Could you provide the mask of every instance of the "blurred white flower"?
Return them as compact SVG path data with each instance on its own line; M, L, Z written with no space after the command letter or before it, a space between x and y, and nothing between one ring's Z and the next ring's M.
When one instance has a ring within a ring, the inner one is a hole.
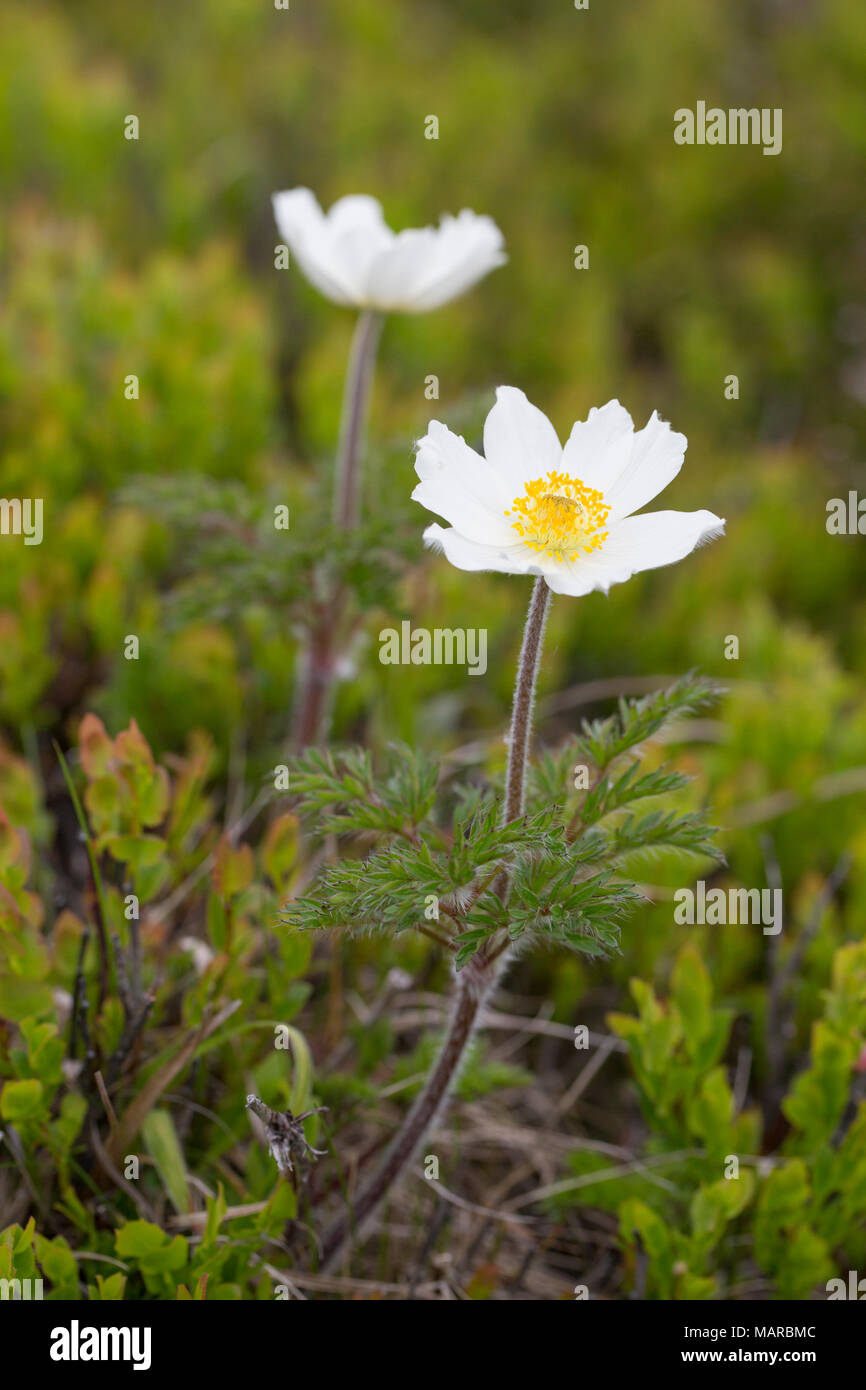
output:
M491 219L464 209L457 217L443 216L438 228L409 229L395 234L385 223L380 202L366 195L342 197L324 214L311 190L299 188L273 195L273 208L280 233L307 279L328 298L339 304L384 312L420 312L434 309L459 295L506 260L502 233Z
M636 572L673 563L724 532L724 521L710 512L659 511L633 516L672 481L681 468L688 441L654 413L645 428L635 432L630 414L616 401L590 411L587 421L575 423L564 449L547 417L516 388L500 387L484 428L484 459L443 425L434 421L417 447L416 470L421 481L411 496L451 524L447 529L435 523L423 532L426 543L443 551L453 566L463 570L542 574L553 591L578 596L627 580Z
M196 973L200 976L204 975L215 957L214 953L207 943L192 936L185 936L179 940L179 947L191 955Z

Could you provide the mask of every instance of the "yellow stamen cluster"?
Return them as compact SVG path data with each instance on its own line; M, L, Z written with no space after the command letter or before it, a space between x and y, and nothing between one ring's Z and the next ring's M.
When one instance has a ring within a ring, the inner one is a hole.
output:
M608 536L605 526L610 509L604 502L603 493L564 473L549 471L546 477L527 482L524 496L513 500L513 509L505 512L508 517L517 516L510 524L529 547L559 561L570 560L599 549Z

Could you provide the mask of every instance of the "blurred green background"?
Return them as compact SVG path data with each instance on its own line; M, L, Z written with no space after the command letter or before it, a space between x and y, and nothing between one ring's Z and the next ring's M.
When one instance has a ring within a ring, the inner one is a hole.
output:
M467 296L437 313L388 321L374 398L368 514L394 496L407 537L427 520L410 502L412 444L433 413L475 439L497 383L519 384L565 434L590 407L617 395L641 424L655 407L691 440L686 465L662 505L710 508L728 519L728 538L681 565L556 609L545 686L702 667L737 689L737 798L752 798L865 762L863 539L826 534L826 500L861 484L866 352L863 82L866 77L866 13L844 0L691 5L655 0L620 8L519 3L405 6L394 1L294 4L288 12L248 0L124 7L88 0L76 5L3 1L0 117L3 193L0 388L4 494L45 497L46 541L36 549L5 541L0 576L0 716L13 743L72 727L91 706L116 726L134 713L157 750L179 745L192 721L212 731L221 751L241 720L263 767L284 738L292 693L293 625L273 610L178 622L160 598L177 574L179 540L168 517L123 505L123 486L140 474L211 478L296 501L292 524L302 537L308 489L328 489L352 315L323 302L294 271L275 271L271 191L306 183L326 205L348 191L379 195L393 226L421 225L466 205L492 215L503 229L511 262ZM453 741L503 723L524 584L505 577L463 576L420 554L421 568L408 589L368 622L372 657L340 694L339 730ZM469 682L449 668L405 669L398 680L375 660L376 634L385 621L427 612L490 631L490 676ZM674 145L673 110L696 103L783 107L784 151ZM850 801L821 814L821 834L847 832ZM119 659L126 632L140 634L147 660ZM740 661L723 659L726 635L740 636ZM574 245L589 246L589 270L573 269ZM124 399L127 374L140 376L140 401ZM440 402L424 400L424 379L439 376ZM127 114L139 116L140 140L122 138ZM438 115L439 140L424 139L426 115ZM724 397L729 374L739 377L739 400Z
M188 516L129 500L132 479L169 478L204 498L204 476L254 512L259 498L289 499L299 542L309 501L328 492L352 319L274 263L273 190L307 184L325 206L347 192L379 196L392 227L424 225L465 206L492 215L504 232L510 264L439 312L386 322L374 395L366 507L371 523L417 541L417 564L364 619L368 642L338 699L336 734L378 746L394 733L444 751L480 739L498 764L527 582L505 576L462 575L420 548L425 515L410 501L413 444L433 414L476 441L496 384L520 385L565 436L590 407L617 396L641 426L654 408L690 439L685 468L660 505L725 515L729 535L685 562L584 600L555 601L541 695L602 678L640 679L698 666L731 692L686 759L724 832L733 883L764 884L768 852L779 867L794 922L802 919L843 850L853 857L843 893L807 950L797 1000L801 1042L817 1012L834 947L862 936L866 896L865 538L826 533L827 500L865 486L863 405L866 400L866 9L852 0L657 0L578 11L566 0L405 4L405 0L295 0L282 12L265 0L150 0L147 5L0 0L0 256L0 423L3 495L45 498L45 542L38 548L0 540L0 789L11 795L13 757L70 740L84 711L97 710L113 733L135 716L158 755L182 748L192 727L214 736L219 777L239 736L257 777L284 751L294 682L296 626L265 594L183 606L198 564ZM489 674L481 681L452 668L382 668L376 633L406 616L418 624L489 628ZM783 108L784 149L675 146L673 111L696 104ZM723 997L762 1018L765 941L759 933L696 931ZM664 977L681 939L665 903L646 912L614 974ZM522 969L570 1015L586 968L542 959ZM553 741L598 707L577 698L541 708L540 736ZM144 659L123 661L123 636L139 634ZM139 141L123 139L126 115L139 116ZM140 400L124 399L127 374L140 376ZM440 401L424 399L427 375L439 376ZM589 247L589 269L573 268L575 245ZM656 882L681 883L683 871L659 867ZM439 117L439 140L423 138L429 114ZM724 659L727 636L739 637L739 660ZM734 374L740 397L726 400L724 379ZM276 565L297 564L290 544Z

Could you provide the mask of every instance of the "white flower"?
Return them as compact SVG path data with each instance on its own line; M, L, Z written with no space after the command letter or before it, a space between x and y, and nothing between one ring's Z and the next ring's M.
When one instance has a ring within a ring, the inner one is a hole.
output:
M386 225L379 201L364 195L342 197L324 214L311 190L300 188L273 195L274 214L281 235L307 279L334 303L387 312L419 312L434 309L459 295L506 260L502 233L491 219L464 209L457 217L443 216L438 228L409 229L396 234Z
M724 521L710 512L657 511L633 516L671 482L681 468L688 441L654 413L645 428L636 432L629 414L616 400L590 411L587 421L576 423L563 449L548 418L516 388L500 387L484 428L484 459L443 425L434 421L417 447L416 470L421 480L411 496L452 524L446 529L435 523L423 532L426 543L443 551L452 564L462 570L542 574L553 591L578 596L627 580L636 572L673 563L724 532Z

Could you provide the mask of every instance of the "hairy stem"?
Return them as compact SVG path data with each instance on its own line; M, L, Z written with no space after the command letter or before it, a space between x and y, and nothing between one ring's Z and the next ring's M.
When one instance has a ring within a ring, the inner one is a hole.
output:
M342 531L356 529L360 518L361 466L363 443L376 353L383 317L373 311L363 311L358 318L351 346L343 399L333 505L333 524ZM325 734L330 716L331 698L336 677L339 637L347 595L339 585L316 609L316 621L311 625L306 648L301 659L292 743L297 750L318 742Z
M364 311L359 315L351 347L343 401L334 506L334 523L341 529L353 529L358 525L360 506L360 462L376 353L383 317L374 311Z
M516 681L509 741L509 752L506 780L503 824L507 824L523 814L525 794L525 779L531 731L536 682L551 592L544 578L540 575L535 581L526 622Z
M336 676L337 638L342 596L336 596L330 604L321 608L318 619L309 630L306 647L301 653L292 742L293 748L300 750L321 740L327 728L330 716L332 691Z
M443 1047L421 1091L380 1164L355 1197L351 1211L338 1218L323 1240L321 1269L332 1266L351 1233L360 1234L409 1163L438 1116L458 1076L485 1001L507 964L507 951L478 951L458 975L452 1014ZM503 825L522 813L535 687L550 593L543 578L536 579L525 628L513 704Z
M325 1270L335 1261L352 1229L360 1237L366 1223L374 1214L394 1183L399 1179L435 1120L456 1078L474 1029L482 1003L493 982L487 965L480 968L471 960L461 973L450 1024L442 1050L419 1095L376 1171L358 1193L353 1202L351 1212L340 1217L325 1236L322 1247L321 1269Z

